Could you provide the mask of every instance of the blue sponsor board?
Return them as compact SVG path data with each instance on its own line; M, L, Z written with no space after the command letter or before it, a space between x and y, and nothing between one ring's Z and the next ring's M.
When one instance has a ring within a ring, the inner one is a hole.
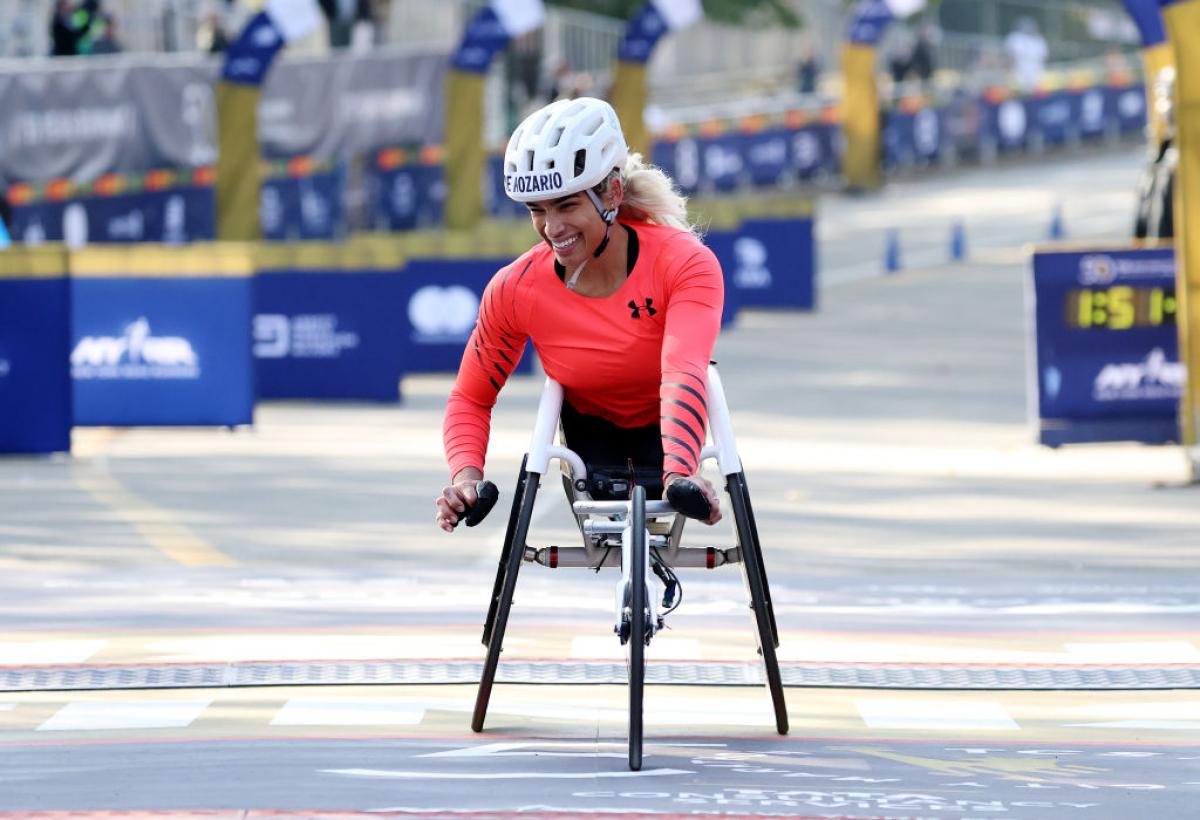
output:
M1009 152L1025 149L1028 141L1030 131L1028 99L1010 98L994 103L985 103L983 107L979 135L980 150L987 154L990 150Z
M330 240L344 234L344 192L345 176L344 169L340 166L333 171L295 178L285 177L264 180L260 191L260 220L263 236L266 240Z
M811 310L815 307L813 221L807 217L746 219L734 232L709 232L705 240L720 262L726 278L726 305L723 323L729 323L738 308L745 306Z
M43 453L70 450L71 390L69 366L70 342L69 329L70 313L68 280L63 276L49 278L0 278L0 453Z
M789 132L782 128L773 128L742 137L742 150L744 154L747 174L752 185L763 187L777 186L788 177L791 170L790 153L792 145Z
M526 204L513 201L507 194L504 187L503 162L503 156L491 156L486 164L487 184L485 190L488 212L499 217L512 216L528 217L529 213Z
M399 315L403 302L403 279L399 271L258 271L254 284L255 314L253 324L255 368L258 397L271 399L294 398L350 399L398 402L405 325Z
M215 277L72 278L71 287L73 307L71 361L75 425L238 425L252 422L254 380L251 355L251 276Z
M174 244L210 240L215 236L215 203L213 189L206 187L184 187L160 191L148 191L100 197L89 197L66 201L47 201L14 207L10 232L14 240L33 245L49 242L67 242L72 248L91 243L122 243L145 242Z
M1109 99L1106 109L1110 117L1114 119L1121 133L1136 133L1145 128L1147 119L1147 106L1144 86L1139 85L1134 85L1123 87L1109 87L1108 92Z
M1061 91L1033 97L1029 100L1028 109L1031 130L1038 134L1045 145L1059 145L1078 138L1083 134L1080 125L1080 94Z
M487 284L498 270L510 263L510 259L412 259L402 272L398 319L404 330L400 345L404 373L457 372L465 347L477 319L480 299ZM514 372L527 373L532 371L532 349L528 346Z
M1179 441L1177 410L1186 376L1178 357L1174 251L1170 248L1080 251L1042 251L1034 254L1032 291L1035 304L1030 343L1032 347L1030 390L1035 397L1041 443L1053 446L1075 442L1130 441L1162 443Z
M440 227L443 221L446 190L442 167L438 165L405 165L390 170L374 171L372 182L375 205L376 228L396 231Z
M886 115L882 136L885 167L905 167L928 164L937 159L943 151L946 113L942 110L931 107L924 107L912 112L893 110Z

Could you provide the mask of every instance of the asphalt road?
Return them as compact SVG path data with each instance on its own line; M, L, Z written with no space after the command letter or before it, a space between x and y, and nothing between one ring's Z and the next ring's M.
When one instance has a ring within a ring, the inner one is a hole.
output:
M622 656L611 633L612 576L576 570L523 569L486 733L469 732L482 622L512 484L530 433L538 379L513 379L498 405L488 469L504 498L484 525L447 536L433 526L431 500L444 477L439 428L449 377L406 378L400 405L265 403L251 429L78 429L72 458L0 458L0 818L25 811L271 812L325 816L367 811L442 816L524 813L557 817L610 811L842 817L1191 818L1200 788L1200 501L1179 448L1116 444L1040 449L1026 411L1025 243L1045 240L1056 209L1071 239L1108 242L1127 234L1141 152L1132 148L1028 166L968 170L895 184L875 198L824 197L819 207L820 305L815 313L744 312L716 350L758 516L781 634L792 734L774 734L766 691L757 685L697 685L706 668L755 669L754 641L738 571L683 572L684 604L649 649L649 667L677 671L685 684L648 686L646 767L635 775L624 766L624 690L603 676ZM560 493L548 486L535 513L536 542L571 544L572 524ZM884 235L899 230L905 269L882 275ZM970 259L948 263L950 227L964 218ZM688 526L699 543L733 544L726 522L710 531Z

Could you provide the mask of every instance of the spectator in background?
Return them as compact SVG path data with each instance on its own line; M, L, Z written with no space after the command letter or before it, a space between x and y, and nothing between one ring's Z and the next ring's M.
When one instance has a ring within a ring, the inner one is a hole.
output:
M1017 22L1016 28L1006 37L1005 46L1019 88L1026 92L1036 89L1042 79L1048 55L1048 46L1033 17L1022 17Z
M205 23L197 32L197 44L201 50L214 54L220 54L228 51L230 40L221 14L214 13L209 15Z
M11 224L11 208L7 199L3 194L0 194L0 251L12 245L9 228Z
M78 53L77 48L80 35L75 18L76 7L73 0L57 0L51 20L51 56L74 56Z
M920 28L910 57L909 66L911 72L924 88L929 88L936 67L934 50L940 39L940 33L933 24L926 23Z
M906 28L898 27L893 35L891 44L888 50L887 62L889 75L895 87L903 83L910 71L913 54L913 41L910 33Z
M353 46L356 51L364 50L370 46L374 36L374 10L369 0L319 0L319 4L328 22L329 44L334 50Z
M92 32L91 54L113 54L118 53L122 50L118 37L116 19L112 14L106 13L99 16L93 26Z
M814 94L817 89L817 83L820 72L820 63L815 50L810 40L806 38L801 46L799 59L797 65L797 73L798 91L802 94Z

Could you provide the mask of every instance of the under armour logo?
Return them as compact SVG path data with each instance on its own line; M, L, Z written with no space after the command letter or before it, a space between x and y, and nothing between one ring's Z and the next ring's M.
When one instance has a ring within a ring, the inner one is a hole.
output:
M631 317L635 319L639 318L643 310L650 316L656 315L657 310L651 306L653 301L653 298L645 298L644 304L639 305L633 300L628 301L628 307L632 310Z

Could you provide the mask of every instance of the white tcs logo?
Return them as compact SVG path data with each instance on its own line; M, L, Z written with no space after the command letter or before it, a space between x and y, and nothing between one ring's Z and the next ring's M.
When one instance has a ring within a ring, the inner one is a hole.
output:
M768 252L765 245L758 239L750 237L739 237L734 243L733 247L736 260L734 279L736 286L745 289L755 289L770 288L772 281L772 276L768 265Z
M459 285L445 286L428 285L417 290L411 298L408 307L408 317L414 330L414 337L419 341L432 342L466 338L472 329L477 316L479 299L469 288Z

